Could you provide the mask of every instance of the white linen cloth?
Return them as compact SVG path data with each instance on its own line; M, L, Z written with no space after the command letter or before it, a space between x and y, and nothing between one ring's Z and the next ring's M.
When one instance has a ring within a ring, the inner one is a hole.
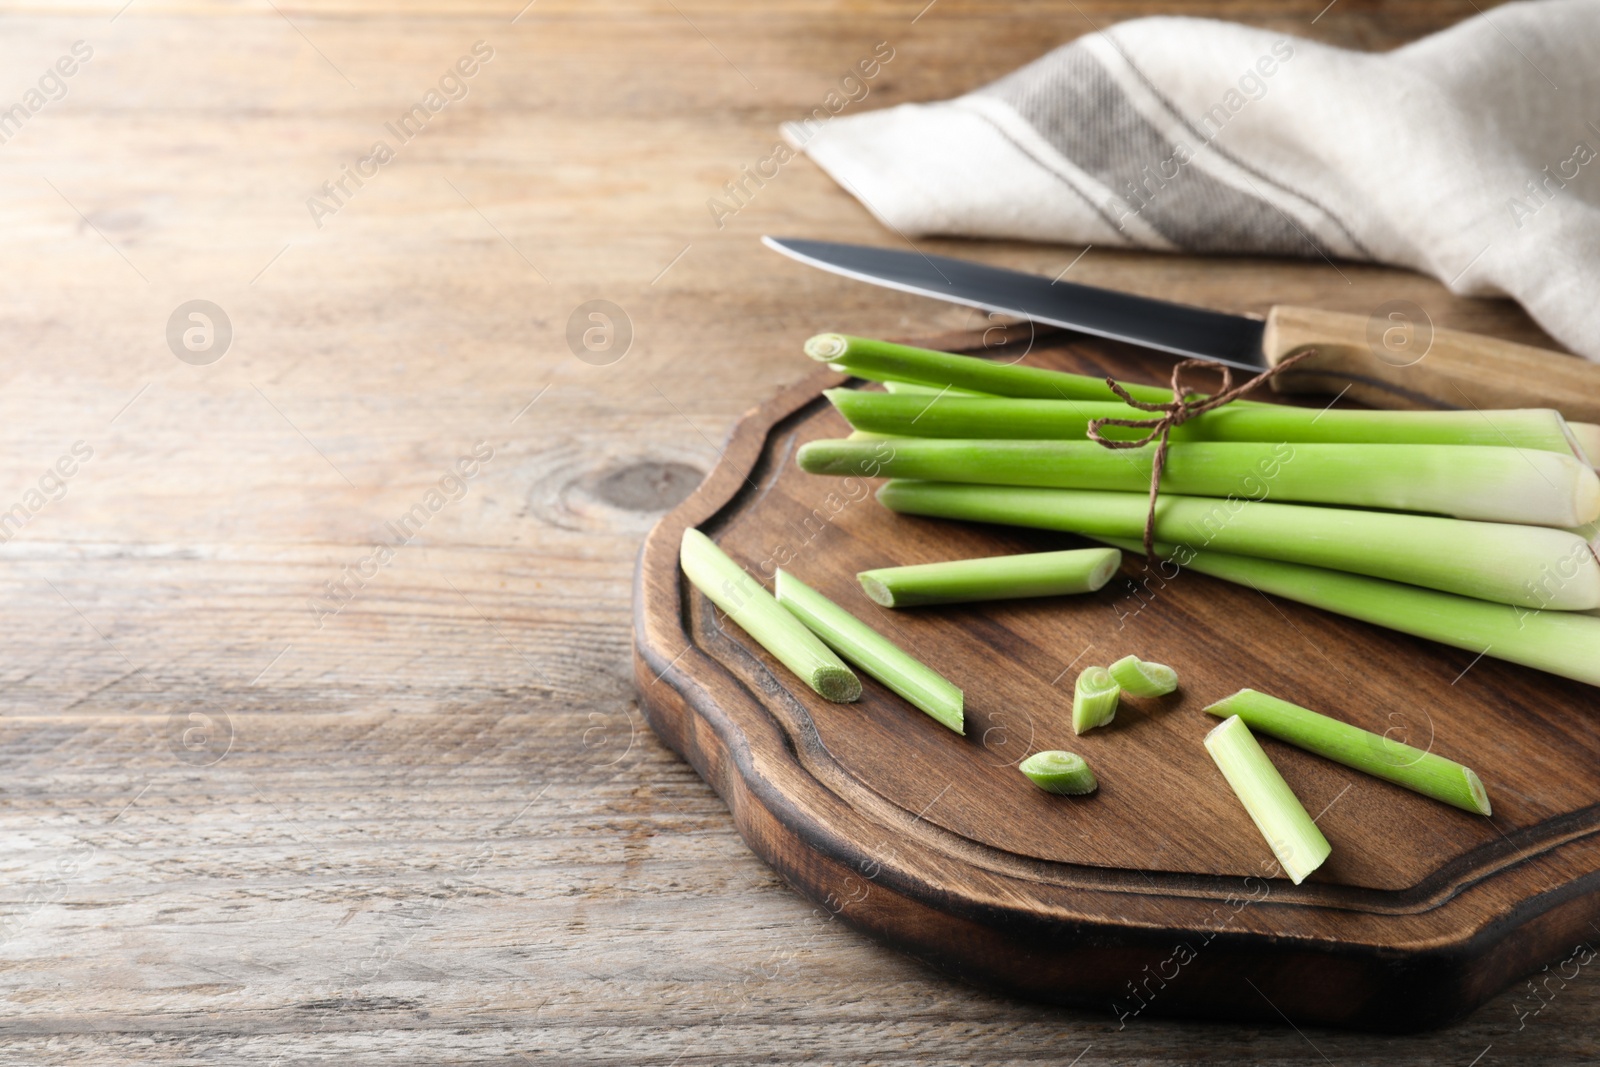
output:
M1583 356L1600 356L1600 0L1543 0L1503 5L1401 49L1380 55L1348 51L1269 31L1219 21L1160 17L1124 22L1066 44L999 81L962 97L783 127L785 135L891 228L907 236L941 234L1216 253L1251 253L1378 261L1426 272L1461 294L1511 296L1556 338Z

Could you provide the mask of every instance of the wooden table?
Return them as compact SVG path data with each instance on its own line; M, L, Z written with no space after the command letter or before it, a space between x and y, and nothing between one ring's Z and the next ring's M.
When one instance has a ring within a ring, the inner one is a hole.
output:
M110 0L103 4L10 4L0 19L0 101L18 99L80 39L93 53L0 149L1 508L20 503L25 526L1 526L0 798L2 1061L22 1063L738 1063L759 1062L1398 1063L1595 1062L1600 987L1585 971L1531 1016L1512 990L1451 1031L1405 1039L1140 1019L1122 1031L1110 1016L1018 1004L948 982L828 921L749 855L718 798L644 728L630 690L629 586L639 536L716 461L718 443L739 413L808 371L797 344L824 327L887 335L961 328L971 315L799 269L757 246L764 231L891 242L858 204L799 159L717 226L706 201L772 151L777 123L807 112L880 40L896 51L861 108L942 96L978 85L1097 25L1156 10L1225 16L1345 45L1383 49L1474 14L1471 2L1324 2L800 2L581 3L576 0L297 4ZM1361 312L1396 296L1420 301L1439 323L1543 340L1507 303L1453 299L1430 280L1361 265L1140 256L1093 249L1073 277L1243 311L1287 300ZM463 89L379 166L370 146L481 42ZM620 305L633 333L626 354L573 355L568 320L591 299ZM1055 273L1082 249L929 241L923 246ZM227 350L182 308L210 300L232 325Z

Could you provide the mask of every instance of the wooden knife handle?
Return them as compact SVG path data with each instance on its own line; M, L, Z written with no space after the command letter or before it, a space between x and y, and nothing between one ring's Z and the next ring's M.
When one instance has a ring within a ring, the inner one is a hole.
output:
M1369 316L1290 306L1274 307L1268 315L1262 344L1269 364L1312 346L1319 353L1272 379L1278 392L1338 394L1348 386L1347 397L1375 407L1410 409L1443 408L1556 408L1572 420L1600 423L1600 365L1578 357L1470 333L1432 327L1420 306L1398 301Z

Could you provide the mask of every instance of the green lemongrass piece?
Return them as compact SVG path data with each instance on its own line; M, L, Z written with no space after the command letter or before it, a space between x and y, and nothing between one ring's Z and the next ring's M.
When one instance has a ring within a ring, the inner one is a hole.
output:
M771 654L827 700L843 703L859 700L861 685L855 674L808 629L700 530L689 528L684 531L680 551L680 564L688 580Z
M1075 734L1080 735L1090 729L1108 724L1114 720L1120 696L1120 688L1110 672L1104 667L1092 666L1084 669L1078 676L1075 683L1072 711L1072 727Z
M916 393L905 392L903 383L884 382L885 388L895 387L891 393L839 387L823 392L854 429L926 438L1084 440L1090 419L1105 418L1146 419L1152 414L1116 401L1043 400L946 395L940 396L938 388L915 386ZM1104 433L1114 440L1137 440L1149 431L1111 425ZM1199 439L1193 427L1204 415L1174 428L1173 440Z
M1178 674L1171 668L1162 664L1143 661L1132 654L1115 662L1107 669L1110 676L1122 690L1135 697L1148 698L1163 696L1174 692L1178 687Z
M1105 585L1121 565L1121 553L1114 549L1092 548L960 560L862 571L857 576L867 596L881 606L898 608L938 604L1062 595L1097 591Z
M872 394L877 395L899 394L909 396L942 396L952 398L989 398L993 395L947 386L937 386L905 381L886 380L882 383L885 390L885 394ZM851 390L858 392L862 390Z
M1077 754L1058 750L1050 750L1034 754L1018 764L1019 769L1035 786L1049 793L1060 795L1082 795L1094 792L1098 784L1092 770L1084 759Z
M1323 410L1264 404L1244 408L1231 404L1188 420L1172 430L1171 441L1354 443L1467 445L1526 448L1572 455L1573 443L1567 428L1580 437L1580 424L1566 424L1558 412L1547 409L1484 411L1413 411ZM1083 440L1090 420L1108 418L1149 419L1154 415L1118 402L962 397L953 390L930 403L940 390L915 386L918 395L905 395L906 387L886 382L892 393L842 388L828 390L824 393L855 429L932 438ZM1135 440L1148 434L1148 429L1106 425L1101 433L1114 440ZM1600 426L1596 426L1596 446L1600 450Z
M1223 718L1236 715L1254 732L1269 735L1289 744L1475 814L1491 815L1490 801L1478 774L1457 762L1251 689L1244 689L1204 709L1208 713Z
M1328 842L1267 756L1242 719L1234 715L1207 733L1204 742L1206 748L1263 836L1286 874L1297 886L1326 860L1331 851Z
M1102 378L1023 366L1001 364L988 360L839 334L818 334L804 344L807 356L856 376L869 379L907 381L935 386L948 386L992 395L1052 399L1119 400ZM1157 387L1129 384L1124 386L1133 398L1147 402L1171 402L1171 390Z
M1568 422L1568 427L1584 457L1591 467L1600 467L1600 425L1580 422Z
M1600 476L1570 454L1478 446L1191 442L1171 445L1161 481L1162 491L1181 495L1304 502L1449 515L1455 518L1573 528L1600 517ZM809 442L798 451L797 462L808 473L856 475L869 466L878 476L949 482L1149 493L1154 447L1112 450L1088 441L906 439L884 455L874 443L828 439Z
M1600 561L1581 533L1548 528L1349 509L1164 495L1157 502L1155 536L1161 541L1237 555L1277 560L1372 576L1526 608L1585 611L1600 606ZM878 499L894 512L1047 529L1105 539L1141 539L1149 512L1148 494L975 485L894 480L879 488Z
M853 430L845 440L854 441L880 441L904 439L897 435L859 430Z
M776 573L775 590L778 603L844 658L953 731L964 735L964 692L930 668L914 658L830 600L781 569Z
M1157 542L1157 554L1185 568L1362 621L1479 654L1600 686L1600 616L1584 612L1530 610L1353 574L1290 563L1181 548ZM1143 553L1137 539L1098 538L1130 552Z

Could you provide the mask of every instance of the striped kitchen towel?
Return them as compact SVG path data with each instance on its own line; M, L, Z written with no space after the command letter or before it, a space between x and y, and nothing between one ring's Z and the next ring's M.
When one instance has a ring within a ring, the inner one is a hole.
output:
M906 236L937 234L1028 239L1210 253L1247 253L1377 261L1427 272L1460 294L1513 296L1551 335L1590 359L1600 355L1600 0L1546 0L1501 6L1392 53L1359 53L1231 23L1183 18L1148 18L1125 22L1067 44L987 87L946 102L904 105L816 124L790 123L783 133L888 226Z

